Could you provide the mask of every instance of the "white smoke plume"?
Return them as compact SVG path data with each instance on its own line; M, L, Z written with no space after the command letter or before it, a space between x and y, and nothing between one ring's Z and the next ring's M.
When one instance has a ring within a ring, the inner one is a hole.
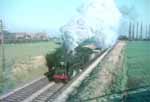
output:
M61 31L63 32L63 37L66 48L67 46L68 51L72 51L73 50L81 43L87 39L93 37L95 38L97 43L97 47L106 47L104 48L111 46L116 42L118 35L118 31L121 15L121 14L116 6L115 1L113 0L86 0L82 7L78 9L78 16L69 21L66 25L62 27Z

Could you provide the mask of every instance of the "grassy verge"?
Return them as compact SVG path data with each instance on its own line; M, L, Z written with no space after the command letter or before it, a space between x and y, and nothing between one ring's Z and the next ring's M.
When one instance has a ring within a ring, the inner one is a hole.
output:
M148 85L150 85L150 42L146 41L132 41L134 42L129 42L128 46L127 47L126 54L127 52L127 58L126 65L128 69L128 79L127 88L132 88Z
M126 64L122 62L125 62L126 61L125 52L123 49L122 57L122 61L119 66L116 66L118 70L113 72L114 74L114 78L113 82L111 86L110 92L112 93L119 92L122 90L124 90L126 88L127 78L127 71Z
M45 55L54 51L56 51L54 50L60 46L51 41L48 42L44 42L30 43L12 44L5 44L5 71L4 76L2 76L3 70L1 62L2 62L1 52L0 53L0 94L7 92L10 90L15 88L28 82L41 76L46 72L48 71L48 69L45 64ZM1 48L1 44L0 47ZM0 50L1 51L1 49Z
M111 90L115 88L118 90L125 87L123 84L124 83L126 83L126 79L122 80L122 78L125 76L121 74L126 74L126 69L125 71L122 67L123 59L123 55L122 57L123 52L120 52L124 49L122 49L125 43L121 43L117 45L114 50L111 51L97 67L93 71L89 76L89 77L85 79L77 90L72 93L72 94L69 98L67 102L77 102L81 101L81 102L86 99L87 99L94 98L94 99L91 101L87 101L90 102L96 102L97 99L100 102L103 100L106 100L102 102L109 102L107 98L109 98L110 97L98 97L110 93L115 91L117 90ZM120 87L116 87L119 85L120 85ZM99 98L95 98L93 97L97 97ZM117 77L119 76L120 78ZM120 89L117 89L118 88Z

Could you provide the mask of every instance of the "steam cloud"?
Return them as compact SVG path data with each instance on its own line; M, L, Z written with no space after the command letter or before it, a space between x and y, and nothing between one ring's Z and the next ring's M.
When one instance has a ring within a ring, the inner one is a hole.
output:
M61 32L63 32L63 39L66 47L68 51L72 51L81 43L87 39L93 37L95 38L97 43L96 44L97 47L101 47L106 48L112 46L116 41L118 37L118 31L121 15L121 14L115 4L115 1L113 0L86 0L84 4L78 10L78 16L75 17L71 20L65 25L61 28Z

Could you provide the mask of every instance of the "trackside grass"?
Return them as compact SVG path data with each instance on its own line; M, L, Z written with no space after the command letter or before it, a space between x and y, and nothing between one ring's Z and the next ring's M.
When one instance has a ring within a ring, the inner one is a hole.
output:
M133 42L128 42L128 44L126 48L126 61L125 63L128 70L127 73L128 79L127 88L133 88L143 86L150 85L150 42L146 41L131 41Z
M6 44L4 45L5 49L5 68L4 68L2 68L2 55L1 50L2 52L1 45L0 46L0 94L3 93L7 92L7 91L23 84L28 82L41 76L46 72L48 71L48 69L45 64L45 55L48 53L54 52L57 47L58 49L59 45L51 41L47 41L49 42L43 42L29 43L11 44ZM2 72L4 72L4 69L5 69L4 77L3 75L2 77Z

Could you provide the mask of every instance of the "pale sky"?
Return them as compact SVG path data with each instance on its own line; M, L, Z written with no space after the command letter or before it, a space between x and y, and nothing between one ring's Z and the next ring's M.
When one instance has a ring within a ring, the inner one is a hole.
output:
M10 31L16 32L17 31L37 32L38 31L49 31L57 29L69 21L72 17L76 15L76 12L77 8L81 6L83 2L83 0L0 0L0 20L1 18L4 22L6 28ZM137 11L138 17L136 15L135 18L139 18L136 20L148 22L150 21L150 0L116 0L117 2L118 7L127 6L131 7L134 6L136 13Z
M149 20L150 16L150 0L116 0L117 2L118 7L125 7L130 8L130 9L129 13L130 11L132 15L132 18L136 21L147 23L150 23L150 18Z
M0 17L3 21L4 22L7 29L11 31L34 31L43 30L48 31L52 29L57 29L61 26L65 24L70 18L76 15L76 8L80 6L82 4L81 0L0 0Z

